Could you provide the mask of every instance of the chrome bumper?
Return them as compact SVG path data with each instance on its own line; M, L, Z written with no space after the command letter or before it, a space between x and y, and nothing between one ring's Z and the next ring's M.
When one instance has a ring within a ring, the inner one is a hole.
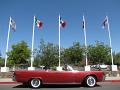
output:
M16 79L14 75L12 78L13 81L16 81Z

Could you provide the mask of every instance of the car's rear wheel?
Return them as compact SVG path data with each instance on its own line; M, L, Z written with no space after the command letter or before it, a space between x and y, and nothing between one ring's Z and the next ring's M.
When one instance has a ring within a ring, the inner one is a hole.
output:
M89 87L94 87L96 84L96 78L93 76L88 76L85 80L85 84Z
M37 88L41 87L42 83L40 79L36 78L34 78L30 80L30 86L33 88Z

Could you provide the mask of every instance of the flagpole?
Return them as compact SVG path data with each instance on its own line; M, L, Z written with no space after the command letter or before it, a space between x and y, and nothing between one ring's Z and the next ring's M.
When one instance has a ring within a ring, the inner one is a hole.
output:
M11 18L10 16L9 23L8 33L7 40L6 50L5 61L5 66L6 68L7 59L8 55L7 57L8 47L9 42L10 30L10 26Z
M59 15L59 68L60 66L60 13Z
M31 61L31 67L33 67L34 55L33 55L34 43L34 35L35 23L35 15L34 18L33 27L32 40L32 48Z
M85 53L86 63L86 67L88 65L87 54L87 47L86 36L86 32L85 23L85 19L83 15L83 20L84 28L83 26L84 33L85 45Z
M111 37L110 28L109 27L108 16L106 16L107 20L108 27L109 39L110 46L111 50L111 53L112 65L114 65L113 60L112 50Z

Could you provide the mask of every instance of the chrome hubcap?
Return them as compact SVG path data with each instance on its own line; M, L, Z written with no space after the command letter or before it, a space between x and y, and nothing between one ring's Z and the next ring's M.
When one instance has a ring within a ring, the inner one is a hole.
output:
M91 76L89 76L87 80L87 85L90 86L94 86L96 82L95 78Z
M39 79L32 79L31 82L31 86L35 88L38 88L39 87L41 83Z

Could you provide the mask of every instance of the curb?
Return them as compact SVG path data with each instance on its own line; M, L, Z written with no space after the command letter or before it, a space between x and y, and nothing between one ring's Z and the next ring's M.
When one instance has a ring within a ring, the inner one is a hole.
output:
M120 82L120 80L104 80L106 81L102 81L105 82Z
M0 84L19 84L16 82L0 82Z

